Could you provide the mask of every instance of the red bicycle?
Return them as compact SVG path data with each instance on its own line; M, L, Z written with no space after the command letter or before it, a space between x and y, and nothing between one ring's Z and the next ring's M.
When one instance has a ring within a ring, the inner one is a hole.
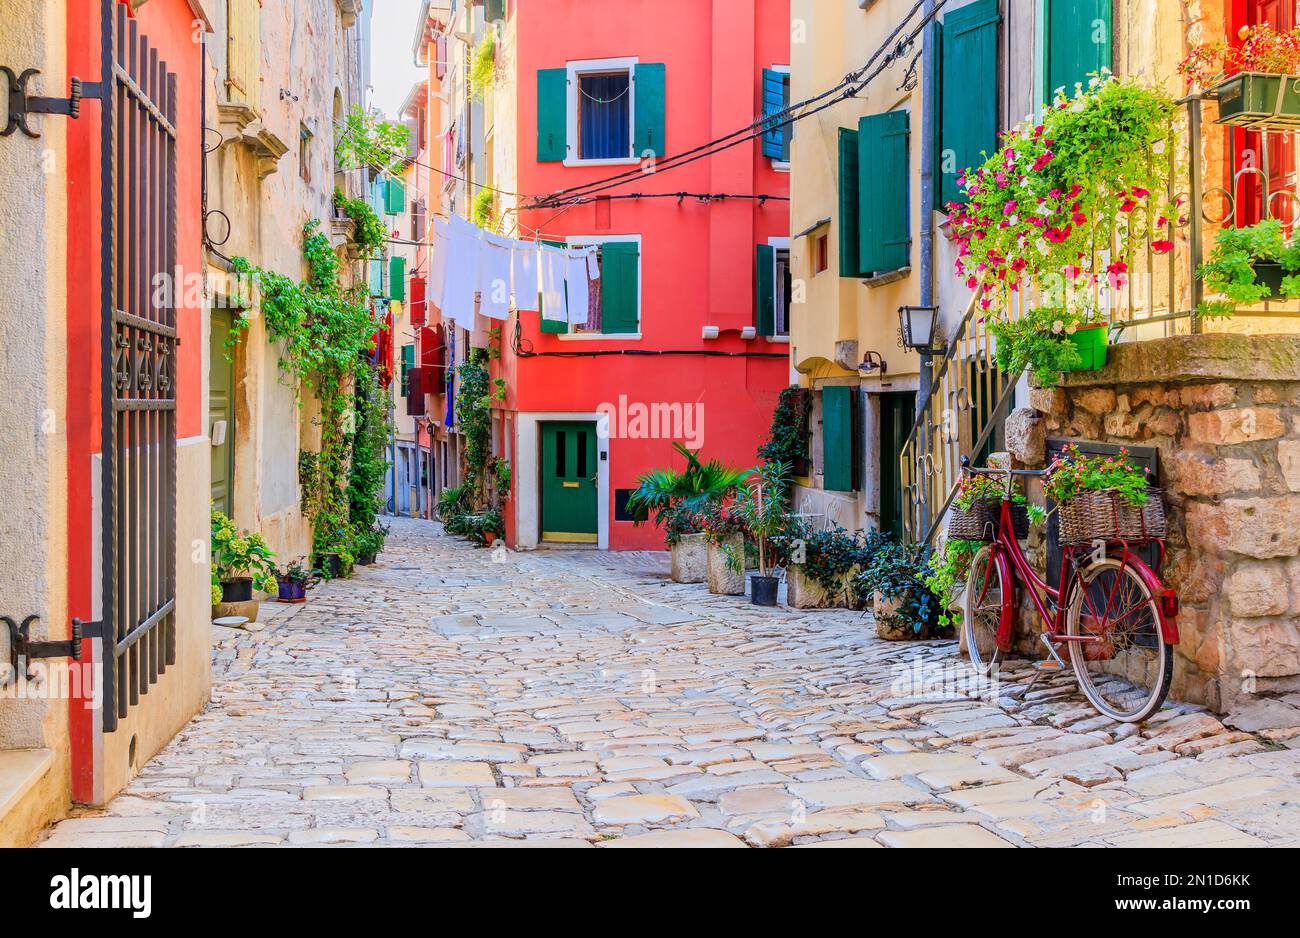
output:
M1126 541L1100 541L1085 546L1064 546L1059 583L1054 590L1030 565L1016 536L1012 512L1012 487L1015 476L1042 476L1044 471L974 468L963 458L963 469L974 474L1006 477L1006 490L1000 509L998 529L992 540L973 557L963 600L963 631L971 664L983 675L995 675L1003 657L1011 651L1017 606L1017 583L1024 586L1045 628L1041 638L1050 656L1035 665L1037 672L1022 696L1043 674L1064 669L1060 646L1066 647L1080 688L1097 711L1117 721L1139 723L1159 709L1168 693L1173 671L1173 646L1178 643L1178 598ZM1163 559L1164 541L1155 539Z

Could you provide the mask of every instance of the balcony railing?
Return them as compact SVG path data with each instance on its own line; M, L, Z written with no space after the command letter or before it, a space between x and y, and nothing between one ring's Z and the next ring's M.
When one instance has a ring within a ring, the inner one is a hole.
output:
M1270 192L1269 133L1261 130L1259 163L1234 170L1229 184L1205 188L1203 178L1224 162L1222 153L1215 162L1208 161L1203 107L1213 99L1198 94L1179 101L1173 138L1179 143L1150 158L1169 160L1168 204L1176 207L1160 228L1156 206L1135 213L1129 224L1139 226L1141 249L1125 260L1130 266L1126 276L1090 286L1089 302L1111 324L1111 341L1138 341L1200 331L1239 328L1228 321L1206 320L1194 314L1204 297L1204 284L1196 275L1207 250L1206 240L1224 226L1238 224L1247 205L1247 180L1256 179L1263 216L1281 218L1287 224L1300 219L1300 196L1294 188ZM946 352L932 361L932 382L900 457L905 541L933 542L961 481L960 461L964 455L979 463L996 441L1022 374L1003 373L997 366L995 341L974 298L951 333ZM1040 304L1061 305L1065 283L1053 283L1018 292L1004 314L1015 321ZM1300 317L1300 301L1290 300L1237 311L1235 317ZM1091 259L1091 270L1106 270L1119 253L1099 247Z

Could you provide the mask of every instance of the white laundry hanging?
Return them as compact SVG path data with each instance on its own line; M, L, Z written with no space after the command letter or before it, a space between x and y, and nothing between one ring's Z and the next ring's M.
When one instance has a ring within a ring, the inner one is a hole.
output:
M568 251L543 244L540 248L540 274L543 310L542 318L549 321L568 322L568 309L566 299L566 284L568 260Z
M590 260L595 254L594 247L580 250L570 250L566 267L566 284L568 301L567 320L570 324L582 325L587 323L589 312L589 283L592 278L590 272Z
M512 257L514 243L511 239L483 232L478 269L479 312L491 319L504 320L508 318L511 301Z
M440 305L444 318L448 318L469 331L474 327L475 297L478 286L478 271L479 257L482 247L481 230L466 220L453 216L450 220L449 245L443 296L443 301Z
M449 249L449 222L441 217L434 217L434 234L431 246L429 275L425 287L426 308L430 305L437 307L441 313Z
M541 289L539 274L540 262L537 242L516 240L512 249L512 288L515 307L518 310L537 310Z

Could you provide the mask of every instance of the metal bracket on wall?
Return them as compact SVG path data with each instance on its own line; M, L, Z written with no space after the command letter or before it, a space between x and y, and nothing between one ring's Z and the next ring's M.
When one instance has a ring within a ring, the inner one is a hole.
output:
M40 73L40 69L30 68L17 75L9 66L0 66L0 71L5 75L8 85L8 123L0 133L0 137L7 137L19 129L27 136L34 139L41 136L26 123L30 114L46 114L68 116L76 120L79 116L81 100L86 97L99 98L102 94L102 83L84 83L77 77L72 77L70 97L56 98L30 95L27 90L29 80Z
M39 616L29 615L18 625L12 617L0 615L0 620L7 628L9 635L9 653L11 673L0 679L0 686L5 686L19 674L20 662L25 680L34 680L34 675L26 668L26 663L32 659L69 657L78 662L81 658L81 643L84 638L100 636L100 622L85 622L76 618L71 619L71 638L64 641L31 641L30 636L31 625L39 621Z

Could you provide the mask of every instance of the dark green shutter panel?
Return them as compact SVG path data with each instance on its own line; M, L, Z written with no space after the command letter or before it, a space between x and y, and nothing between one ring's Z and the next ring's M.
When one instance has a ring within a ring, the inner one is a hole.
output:
M771 337L775 331L775 263L776 249L769 245L759 244L757 248L756 273L756 324L758 335Z
M405 302L406 296L406 281L405 272L406 258L399 256L394 256L390 259L389 272L389 295L391 299L401 302Z
M999 0L977 0L969 5L948 13L942 27L942 47L944 55L941 65L940 142L938 157L941 173L938 179L939 205L966 200L956 181L964 169L981 166L987 157L997 149L998 47Z
M827 386L822 391L823 414L822 426L824 489L828 491L852 491L853 475L852 394L854 389L847 386Z
M506 0L486 0L486 10L485 14L487 22L496 22L505 18L505 8Z
M566 334L570 331L568 322L546 320L543 315L541 319L541 332L545 334ZM540 243L555 247L567 247L567 243L562 241L556 241L542 240ZM544 308L544 300L539 296L538 307L540 317Z
M1086 87L1090 74L1112 66L1112 0L1046 0L1044 28L1045 82L1044 94L1047 104L1051 102L1057 87L1064 87L1067 95L1073 97L1075 83L1080 82Z
M665 156L666 70L664 64L642 64L635 65L634 75L635 91L634 103L635 121L633 141L633 157L644 158L648 156L661 157Z
M762 110L764 118L770 122L762 138L762 149L763 155L772 159L785 162L789 162L790 130L792 125L771 126L779 121L777 116L782 114L788 105L789 91L788 74L770 69L764 69L762 77Z
M602 334L636 334L640 329L638 305L639 290L640 249L638 244L626 242L608 242L600 245L601 259Z
M933 188L933 197L936 210L943 210L946 200L943 196L944 188L943 130L942 124L943 104L942 89L943 85L942 74L944 60L943 45L943 25L937 19L926 25L925 41L932 53L933 65L925 79L927 89L931 94L932 110L930 125L931 142L931 173Z
M909 213L908 114L904 111L892 111L861 118L859 125L860 202L860 270L881 273L901 269L909 264Z
M538 70L538 153L537 158L539 162L562 162L566 158L567 148L567 69Z
M861 277L864 273L860 266L859 175L859 144L857 131L841 128L838 137L839 175L838 179L839 239L839 268L841 277Z
M415 345L403 345L401 352L401 396L405 397L409 396L409 372L414 367L415 355Z
M406 211L405 194L405 187L403 182L397 178L389 177L385 191L385 212L391 215L402 214Z

